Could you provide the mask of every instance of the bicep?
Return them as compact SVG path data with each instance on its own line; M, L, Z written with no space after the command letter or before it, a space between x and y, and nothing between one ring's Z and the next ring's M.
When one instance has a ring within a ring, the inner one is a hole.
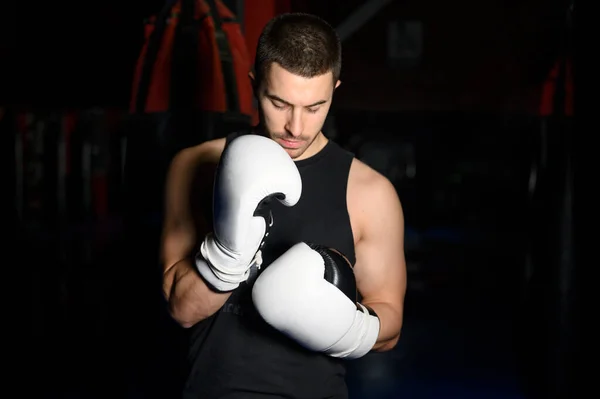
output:
M211 228L211 218L212 191L215 168L225 147L225 139L222 138L205 142L197 146L188 148L181 151L174 157L170 165L165 186L165 201L163 230L161 246L161 257L165 272L177 263L191 255L198 248L198 238L206 234Z
M386 303L395 308L398 312L402 312L404 298L406 287L406 268L404 250L404 220L402 208L394 187L386 181L384 186L379 195L371 197L371 201L363 212L364 219L361 237L356 246L356 264L354 269L358 290L365 303Z
M202 231L203 224L195 205L200 205L196 199L197 187L199 183L199 166L197 156L190 148L178 154L173 160L170 166L165 186L165 199L163 229L161 245L161 254L163 265L166 271L178 262L187 257L196 246L197 236Z

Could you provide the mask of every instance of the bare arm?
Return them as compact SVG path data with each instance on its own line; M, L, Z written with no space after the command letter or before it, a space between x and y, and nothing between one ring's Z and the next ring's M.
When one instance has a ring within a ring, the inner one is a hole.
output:
M384 351L392 349L399 340L403 319L404 298L406 289L406 268L404 252L404 221L402 208L395 189L389 181L379 174L366 181L359 190L361 194L357 194L358 216L360 227L360 235L355 249L356 255L356 264L354 269L357 282L357 287L362 297L362 303L372 309L380 318L380 333L373 350Z
M216 140L183 150L172 160L166 183L165 202L165 215L161 246L161 260L163 264L163 292L168 302L171 315L179 324L186 328L190 327L218 311L229 297L231 293L218 293L211 290L199 275L194 264L194 257L199 247L199 243L208 231L208 222L202 218L202 213L196 209L201 203L193 198L194 184L201 184L207 187L212 185L212 173L201 177L201 171L211 165L217 163L224 146L224 140Z

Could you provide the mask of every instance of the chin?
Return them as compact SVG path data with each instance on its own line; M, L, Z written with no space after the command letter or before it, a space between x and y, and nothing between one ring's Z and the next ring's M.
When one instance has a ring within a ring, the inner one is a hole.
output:
M306 149L307 148L302 148L294 149L284 148L284 149L288 154L291 158L295 160L303 155Z

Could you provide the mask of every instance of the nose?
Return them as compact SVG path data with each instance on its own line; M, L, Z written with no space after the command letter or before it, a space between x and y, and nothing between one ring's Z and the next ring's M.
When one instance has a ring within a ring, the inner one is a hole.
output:
M294 137L298 137L302 135L303 129L302 110L294 106L288 114L288 118L285 127L286 131Z

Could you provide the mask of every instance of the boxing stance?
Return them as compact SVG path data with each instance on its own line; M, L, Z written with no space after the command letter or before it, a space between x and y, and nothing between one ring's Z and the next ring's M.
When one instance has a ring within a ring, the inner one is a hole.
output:
M363 306L356 307L356 289L341 291L339 285L356 287L351 267L342 256L328 249L299 243L280 257L263 272L255 283L252 297L259 313L269 324L311 350L320 351L336 357L358 358L370 351L375 343L379 332L379 319ZM214 231L206 236L196 257L196 268L213 289L220 291L232 291L247 279L251 265L261 266L260 248L270 223L275 223L268 213L259 212L268 198L275 197L287 206L293 206L298 202L301 192L301 181L297 168L283 149L271 140L260 136L243 136L233 141L223 155L216 175L214 201ZM326 264L331 277L326 279ZM342 279L333 277L344 275Z
M347 398L344 362L370 353L388 351L396 345L401 333L406 276L403 248L404 232L402 208L393 185L385 178L327 138L321 131L339 81L341 54L339 39L333 29L319 18L304 14L284 14L267 23L258 43L255 70L250 74L261 113L258 126L183 150L174 158L167 178L165 222L162 242L163 288L172 318L190 331L189 374L184 387L184 398L220 399L287 398Z

